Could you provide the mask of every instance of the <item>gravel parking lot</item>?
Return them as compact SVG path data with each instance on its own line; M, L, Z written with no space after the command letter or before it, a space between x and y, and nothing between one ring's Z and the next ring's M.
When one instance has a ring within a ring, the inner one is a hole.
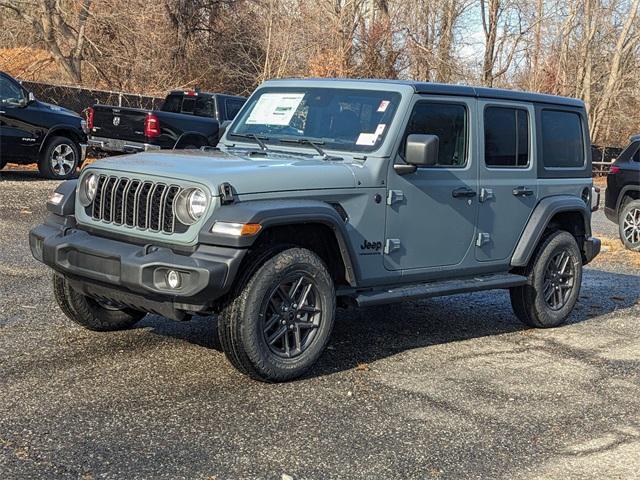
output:
M92 333L70 324L52 301L49 270L31 258L26 233L45 216L44 201L56 183L38 179L33 172L0 172L0 478L221 479L256 478L272 479L371 478L506 479L637 479L640 465L640 255L623 251L615 238L616 228L598 212L594 221L595 233L606 238L604 253L586 269L579 304L568 325L552 330L527 330L513 317L506 292L477 293L350 312L340 312L329 349L306 379L282 385L259 384L237 374L224 359L213 335L215 318L202 318L180 323L149 315L134 330L108 334Z

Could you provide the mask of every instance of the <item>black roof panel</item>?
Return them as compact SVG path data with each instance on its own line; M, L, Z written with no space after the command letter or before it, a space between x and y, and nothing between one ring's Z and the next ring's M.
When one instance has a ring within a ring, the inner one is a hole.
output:
M285 80L302 80L325 81L329 82L338 80L341 81L373 83L398 84L413 87L416 93L423 94L454 95L467 96L479 98L533 102L575 107L584 108L584 103L578 99L567 97L529 92L476 86L423 82L407 80L375 79L324 78L318 78L296 79L282 79Z

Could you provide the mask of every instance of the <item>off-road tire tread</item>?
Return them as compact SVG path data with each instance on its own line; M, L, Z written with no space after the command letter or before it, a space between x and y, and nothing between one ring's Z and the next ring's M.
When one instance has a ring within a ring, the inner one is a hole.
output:
M516 316L522 323L535 328L552 328L558 326L566 321L566 318L558 322L550 323L546 323L542 321L536 309L535 303L536 297L536 291L533 285L535 270L539 263L541 258L545 255L551 244L561 237L568 242L572 242L575 249L574 253L578 258L582 258L575 239L570 233L562 230L548 231L542 238L526 270L526 275L529 279L529 283L525 285L510 288L510 297L512 308ZM575 295L579 296L580 285L578 284L578 290Z
M60 308L67 317L78 325L90 330L100 332L123 330L130 328L147 314L143 312L131 309L115 310L109 310L102 307L92 300L72 289L64 278L58 274L53 274L53 286L54 296Z
M256 380L270 383L284 381L297 377L304 373L299 370L294 373L277 371L271 368L263 361L258 361L256 365L248 355L242 340L245 336L244 332L245 326L243 322L248 300L247 298L261 276L271 274L272 262L284 262L288 263L302 260L313 265L330 280L331 278L323 261L314 253L306 249L279 245L256 253L251 274L240 280L236 290L222 310L219 316L218 323L219 334L222 348L231 364L242 373ZM258 349L257 340L246 336L252 348ZM331 295L335 298L335 292L332 281L329 281L332 289ZM325 317L324 321L333 321L333 316Z

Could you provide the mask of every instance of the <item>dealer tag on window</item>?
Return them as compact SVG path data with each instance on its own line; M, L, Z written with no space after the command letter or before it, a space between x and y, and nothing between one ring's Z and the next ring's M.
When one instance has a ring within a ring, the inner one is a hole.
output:
M258 100L245 124L276 125L284 126L289 124L294 114L298 108L304 97L304 93L264 93Z

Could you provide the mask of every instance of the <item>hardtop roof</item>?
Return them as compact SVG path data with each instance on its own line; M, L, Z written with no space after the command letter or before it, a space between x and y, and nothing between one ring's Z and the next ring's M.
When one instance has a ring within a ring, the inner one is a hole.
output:
M494 88L438 83L422 82L407 80L375 79L322 78L291 78L289 79L276 79L267 81L266 84L276 84L280 82L316 82L339 83L354 83L367 84L371 87L375 84L406 86L411 87L418 94L449 95L493 99L542 103L584 108L584 103L580 100L575 98L529 92Z

